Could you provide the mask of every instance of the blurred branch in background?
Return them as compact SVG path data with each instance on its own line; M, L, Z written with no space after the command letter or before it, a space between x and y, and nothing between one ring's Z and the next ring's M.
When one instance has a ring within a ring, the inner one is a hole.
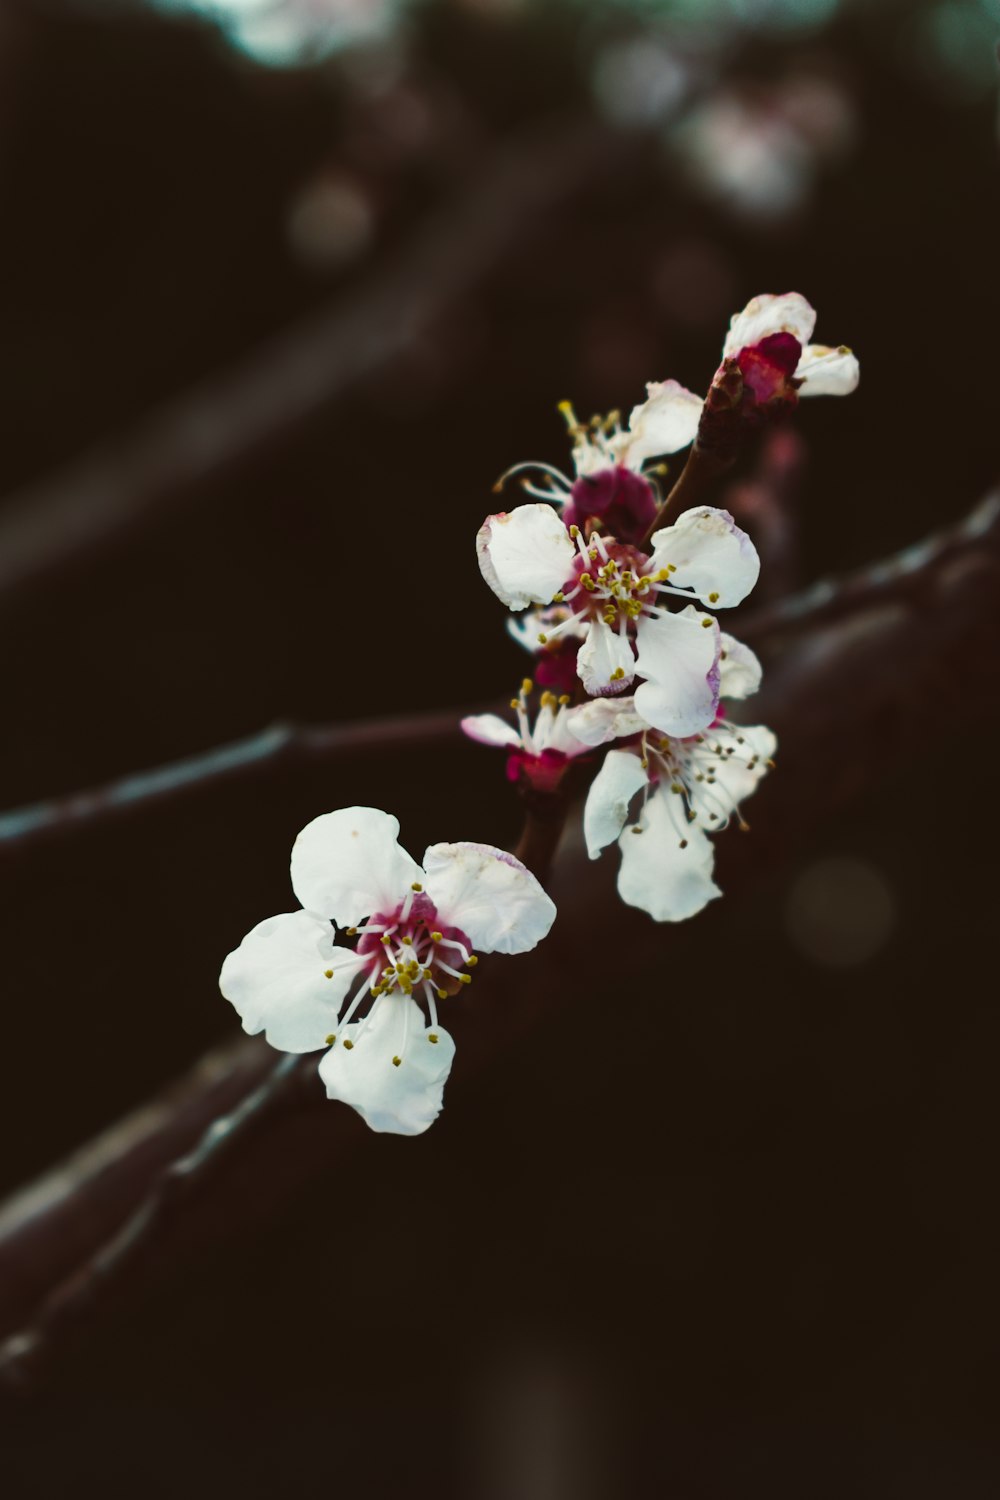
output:
M76 567L171 507L192 506L223 475L241 469L270 445L287 436L334 399L408 349L504 257L524 234L537 232L539 216L563 203L622 160L631 143L588 120L532 134L478 165L475 184L437 218L365 289L349 295L268 344L246 365L164 405L127 438L100 448L59 474L6 499L0 512L0 599Z
M38 1309L35 1320L9 1338L0 1357L0 1376L11 1386L31 1382L71 1332L128 1289L197 1248L244 1231L365 1135L351 1111L326 1109L312 1059L282 1059L276 1066L264 1042L242 1039L207 1056L179 1088L122 1121L82 1152L11 1199L0 1213L0 1328L11 1331ZM812 589L779 607L780 626L794 621L797 630L770 668L755 708L778 733L782 768L759 800L752 839L733 840L720 852L728 896L758 877L763 861L786 861L807 833L909 756L924 755L929 701L937 713L997 689L998 668L993 644L1000 605L1000 502L992 496L960 527L821 592L844 603L811 607ZM450 1093L467 1088L476 1071L496 1064L571 992L552 977L572 968L581 925L607 921L612 864L605 860L599 880L579 881L584 851L570 838L556 863L552 889L565 913L546 949L531 958L516 992L484 971L473 1016L459 1017L464 1066ZM663 953L663 929L618 908L634 964ZM607 942L588 955L588 981L598 987L619 981L620 946ZM756 616L755 640L766 640L774 629L768 612ZM269 1132L255 1128L265 1115L272 1121Z

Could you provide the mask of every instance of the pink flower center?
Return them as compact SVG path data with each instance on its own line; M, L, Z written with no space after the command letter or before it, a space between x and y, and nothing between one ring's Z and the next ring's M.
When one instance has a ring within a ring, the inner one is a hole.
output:
M410 995L429 991L439 999L455 994L464 985L471 983L472 975L463 971L475 966L478 961L466 934L456 927L442 922L434 903L421 889L415 887L392 912L375 913L359 931L358 954L368 959L373 995L395 992Z

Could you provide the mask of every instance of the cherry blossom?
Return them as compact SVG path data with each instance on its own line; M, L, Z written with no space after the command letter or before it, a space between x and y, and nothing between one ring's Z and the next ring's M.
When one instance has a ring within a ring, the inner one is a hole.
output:
M582 638L575 664L584 689L592 696L616 695L628 690L637 674L646 679L637 689L640 710L651 724L667 734L686 735L710 725L717 711L720 634L716 619L691 603L672 613L663 601L670 596L726 608L740 603L755 585L760 561L750 539L724 510L702 507L684 512L675 523L653 533L651 554L594 530L587 539L576 524L566 528L553 507L536 502L488 518L477 536L477 550L484 579L511 611L534 605L560 608L559 622L537 632L537 646L547 649L563 635Z
M733 316L723 347L723 363L716 379L726 370L726 361L735 361L742 375L745 402L748 398L752 407L769 407L794 403L798 396L848 395L857 387L860 376L858 360L847 346L831 347L809 343L817 320L815 311L800 293L764 294L752 299L743 310Z
M772 764L777 740L767 727L738 725L720 715L707 730L686 737L662 736L639 714L637 699L594 700L573 721L572 732L594 747L617 739L623 747L609 750L588 795L584 813L584 833L590 858L597 858L604 847L617 839L622 854L617 887L623 900L661 921L679 921L694 915L721 893L713 878L714 849L709 836L735 819L743 830L747 827L740 808ZM736 699L754 691L760 680L760 666L751 650L727 636L724 640L720 685L725 696ZM629 812L641 792L643 798L634 817Z
M548 934L556 907L525 865L492 845L446 842L428 847L421 867L397 844L398 820L377 808L349 807L314 818L296 838L291 857L291 884L303 909L268 918L253 929L223 963L219 985L251 1035L263 1031L271 1046L294 1053L328 1048L318 1067L329 1098L348 1102L374 1130L412 1135L425 1131L438 1115L455 1050L451 1036L438 1022L437 1003L469 986L480 952L526 953ZM357 944L354 948L338 945L332 923Z
M542 692L533 728L528 715L529 700L535 685L531 678L525 678L517 697L510 702L518 720L515 727L497 715L487 714L464 717L461 722L462 731L479 743L508 750L507 774L510 781L525 781L537 791L553 792L561 781L572 760L588 753L588 747L571 731L572 719L582 711L582 706L571 707L568 693L558 696L547 690Z
M654 460L685 448L695 439L703 406L702 399L673 380L647 383L647 400L632 409L627 428L622 428L619 412L581 424L569 402L560 403L573 443L573 477L548 464L530 461L516 464L501 477L497 489L512 475L537 475L537 482L522 476L522 488L538 499L564 505L563 520L566 526L594 521L624 542L640 542L655 518L659 500L649 475L659 469Z

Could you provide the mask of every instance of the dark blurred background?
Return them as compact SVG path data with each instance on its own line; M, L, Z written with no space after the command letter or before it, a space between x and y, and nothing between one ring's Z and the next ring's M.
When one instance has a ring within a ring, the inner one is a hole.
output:
M819 309L818 338L858 350L863 382L855 397L803 406L799 581L861 564L962 516L996 477L1000 308L995 1L836 4L836 0L410 4L307 0L234 10L9 0L0 14L0 298L4 383L0 533L17 542L25 500L73 490L88 463L115 484L127 436L195 387L218 390L248 360L282 393L280 341L338 308L364 307L419 235L488 188L498 160L559 137L577 174L511 224L508 243L453 291L446 256L423 267L438 311L386 359L357 354L363 370L212 468L201 484L169 488L125 525L103 528L97 485L93 542L0 596L0 800L11 808L228 742L282 718L326 723L507 697L524 667L470 553L497 474L519 458L568 459L557 401L626 410L654 377L706 388L729 316L758 291L802 290ZM505 1500L992 1497L998 1494L997 1069L991 703L972 701L964 724L927 717L926 740L880 769L878 788L742 893L663 937L663 976L632 971L619 909L582 941L570 1002L500 1067L463 1087L461 1049L441 1121L417 1142L371 1136L281 1213L169 1275L104 1321L4 1418L3 1495L433 1495ZM220 958L262 916L291 907L286 855L299 826L320 811L358 801L395 810L411 852L438 838L516 842L519 816L497 760L472 745L242 783L27 855L2 870L4 1035L0 1053L0 1188L12 1190L144 1098L237 1025L215 988ZM622 946L620 987L588 986L587 945Z

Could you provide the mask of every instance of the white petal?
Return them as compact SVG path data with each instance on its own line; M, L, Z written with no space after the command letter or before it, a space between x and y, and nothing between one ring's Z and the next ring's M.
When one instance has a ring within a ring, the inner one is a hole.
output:
M624 831L619 841L622 857L618 880L618 893L626 903L644 910L657 921L679 921L694 915L721 892L712 879L714 852L711 841L695 824L687 825L682 798L662 788L649 799L640 823Z
M454 1041L441 1027L426 1027L423 1011L412 999L393 994L378 1001L370 1020L348 1024L318 1066L328 1097L350 1104L374 1131L416 1136L428 1129L441 1111L444 1087L455 1053ZM352 1041L350 1050L342 1043Z
M592 621L587 636L577 655L577 671L586 692L594 696L611 693L616 694L628 688L635 675L635 658L628 638L611 629L603 620Z
M697 434L703 406L703 399L673 380L647 383L647 401L633 408L629 420L629 437L624 454L629 467L637 472L648 458L676 452L693 442Z
M732 318L723 349L723 357L735 356L744 348L755 344L765 337L780 332L789 332L804 346L808 343L816 323L816 312L804 297L797 293L778 294L763 294L751 300L743 310Z
M306 909L334 919L341 926L355 925L376 911L390 911L404 896L411 883L422 879L421 869L397 843L398 819L380 810L366 807L350 807L319 816L303 829L294 843L291 859L291 880L296 896Z
M583 827L589 858L596 859L603 848L619 837L625 824L632 799L647 783L647 773L637 755L622 751L610 750L606 755L602 766L590 787L584 810Z
M614 739L633 735L648 727L645 720L635 712L634 699L631 695L623 698L597 698L567 711L567 728L584 746L595 747L606 743Z
M721 632L720 680L719 692L722 699L743 699L758 691L762 678L762 667L755 653L746 645L725 632Z
M682 611L656 617L642 616L637 627L638 658L637 671L647 679L635 691L635 708L646 721L666 734L681 737L698 733L714 720L718 704L718 660L720 649L720 632L716 622L691 605Z
M795 376L803 382L799 394L804 397L821 396L841 396L849 394L857 388L860 377L859 363L856 356L845 346L834 348L818 345L809 345L803 352Z
M689 778L691 806L703 827L713 832L724 828L735 809L754 793L769 768L767 763L776 750L776 736L765 726L734 726L729 729L710 731L706 737L705 749L694 753L692 764L711 773L715 783ZM724 748L732 747L734 753L721 759L711 753L711 746L721 743ZM751 768L748 763L753 758L757 763Z
M491 589L512 611L533 604L548 604L570 576L575 550L568 532L559 515L550 505L536 502L488 517L477 535L477 553L482 574Z
M512 638L524 649L533 654L540 651L539 634L550 634L553 627L567 621L569 610L559 604L543 610L529 610L525 614L507 617L507 629ZM569 624L565 624L560 634L560 640L581 639L586 638L588 626L574 615Z
M428 848L424 858L425 888L445 923L460 928L479 951L513 954L529 951L548 934L556 914L556 907L532 873L512 855L488 845L466 842L451 844L441 843Z
M494 747L516 747L521 745L520 736L514 728L496 715L486 714L466 717L461 720L461 728L466 735L480 743Z
M220 988L242 1019L244 1031L253 1035L263 1030L270 1045L286 1052L306 1052L323 1047L329 1034L336 1031L337 1016L352 982L361 967L352 951L335 947L330 923L306 910L272 917L260 922L225 959L220 976Z
M680 588L691 590L695 596L715 606L730 607L739 604L754 587L760 572L760 560L753 542L727 511L710 507L699 507L684 512L675 523L654 533L652 567L654 571L673 565L669 582Z

